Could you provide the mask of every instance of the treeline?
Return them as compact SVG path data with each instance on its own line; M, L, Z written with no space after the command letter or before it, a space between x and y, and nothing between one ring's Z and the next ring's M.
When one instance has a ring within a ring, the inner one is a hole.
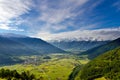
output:
M36 79L34 74L30 74L30 72L28 71L24 71L21 73L19 73L15 70L3 69L4 68L0 69L0 78L8 80L38 80L40 79Z
M75 67L72 72L69 76L69 79L67 80L74 80L75 78L78 74L81 69L82 65L79 65Z

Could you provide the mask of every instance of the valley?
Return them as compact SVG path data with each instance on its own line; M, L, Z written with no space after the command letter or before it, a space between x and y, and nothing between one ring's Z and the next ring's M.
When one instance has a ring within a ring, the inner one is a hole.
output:
M120 56L120 38L110 41L81 41L71 42L57 43L54 45L45 41L41 39L29 37L13 37L8 37L0 36L0 80L49 80L115 80L120 79L119 71L119 66L120 66L119 62ZM61 45L61 47L57 46L57 45Z
M24 62L20 64L17 64L8 66L0 67L1 68L13 70L17 70L20 74L23 71L30 71L30 73L32 73L37 77L35 78L39 78L41 80L68 80L69 76L75 67L79 65L81 66L87 63L88 62L90 61L85 57L87 56L80 57L70 54L63 54L57 53L59 54L53 54L38 56L21 56L20 59L24 60Z
M120 0L0 0L0 80L120 80Z

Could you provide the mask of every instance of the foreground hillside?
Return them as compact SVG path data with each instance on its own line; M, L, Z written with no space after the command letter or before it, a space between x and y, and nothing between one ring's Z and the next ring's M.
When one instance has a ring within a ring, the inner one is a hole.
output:
M92 59L110 50L112 50L118 47L120 47L120 38L117 39L112 41L106 44L93 48L86 51L81 54L86 55L88 55L88 58L91 59Z
M103 78L107 80L119 80L120 78L120 67L119 69L120 65L120 46L119 48L112 50L108 52L104 53L98 57L94 59L94 60L90 62L85 66L84 67L81 71L81 74L78 76L82 79L80 80L93 80L97 78Z

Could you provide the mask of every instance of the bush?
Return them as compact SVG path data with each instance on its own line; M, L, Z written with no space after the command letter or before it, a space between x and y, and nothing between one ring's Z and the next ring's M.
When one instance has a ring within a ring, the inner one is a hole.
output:
M0 78L4 78L8 80L14 79L15 80L20 80L18 79L23 80L36 80L35 75L29 73L31 72L27 71L28 72L23 71L20 75L16 70L11 70L11 71L8 69L6 69L6 70L2 68L0 71Z

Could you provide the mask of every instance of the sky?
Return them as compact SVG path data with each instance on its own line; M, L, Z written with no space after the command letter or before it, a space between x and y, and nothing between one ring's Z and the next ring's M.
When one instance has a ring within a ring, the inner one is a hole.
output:
M44 40L91 40L112 40L117 38L120 37L120 0L0 0L0 33L12 33L25 35L35 37L40 38Z

